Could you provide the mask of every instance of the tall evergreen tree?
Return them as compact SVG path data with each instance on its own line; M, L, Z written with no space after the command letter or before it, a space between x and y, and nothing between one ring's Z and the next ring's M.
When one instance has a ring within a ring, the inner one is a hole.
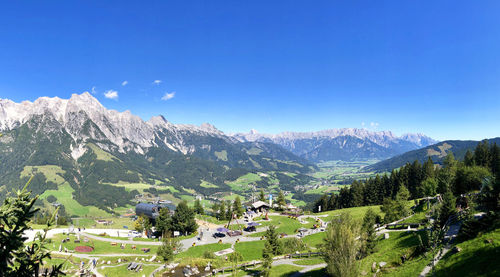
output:
M475 163L477 166L481 166L488 167L490 158L489 157L489 151L487 139L483 141L478 143L478 144L474 151L474 155Z
M456 199L451 191L451 190L448 189L442 196L442 200L441 207L439 211L439 216L438 220L441 227L445 224L449 217L455 214L456 210Z
M361 254L363 257L368 255L372 253L376 243L376 234L375 229L376 219L377 215L370 207L366 212L364 216L361 230L362 232L361 238L363 241L361 249Z
M470 150L467 150L467 151L464 157L464 164L467 166L471 166L475 165L475 163L474 156Z
M283 254L283 248L282 244L279 240L278 234L274 225L270 225L263 236L266 238L266 244L270 244L271 253L274 255L279 255Z
M196 199L194 205L194 210L196 214L204 215L202 214L204 214L204 210L199 199Z
M156 219L156 231L161 232L162 236L166 236L171 235L171 225L172 225L170 212L168 208L163 208L159 210L159 215Z
M198 226L195 220L195 214L193 210L189 208L186 202L182 200L178 205L172 218L172 227L173 231L178 231L184 234L191 234L197 230Z
M286 201L285 197L283 193L284 192L280 190L278 196L277 203L280 210L283 210L284 209L286 205Z
M264 201L264 202L266 201L264 191L265 190L261 189L259 195L259 201Z
M491 171L493 174L495 176L500 179L500 148L495 142L491 147L490 151L490 155L491 161L490 160Z
M244 210L242 206L241 201L239 197L240 196L236 196L236 197L233 203L233 210L234 212L237 216L239 218L243 215L244 211Z

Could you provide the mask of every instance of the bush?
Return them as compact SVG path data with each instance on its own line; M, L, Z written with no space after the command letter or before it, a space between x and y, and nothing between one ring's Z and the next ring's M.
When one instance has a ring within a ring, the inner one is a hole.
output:
M306 245L301 239L295 238L289 238L283 241L283 252L286 253L294 253L298 251L300 251L299 252L307 249Z
M49 195L46 199L49 203L53 203L58 200L57 199L55 196L51 195Z
M209 251L205 251L203 254L203 258L210 259L214 259L216 258L215 254Z

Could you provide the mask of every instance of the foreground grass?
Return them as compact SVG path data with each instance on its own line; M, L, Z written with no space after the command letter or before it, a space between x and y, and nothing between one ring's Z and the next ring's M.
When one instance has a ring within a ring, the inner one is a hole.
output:
M479 236L473 239L459 243L456 246L462 250L458 253L448 252L437 265L435 271L435 276L500 276L500 265L498 258L500 255L500 229L497 229Z
M418 244L418 239L414 232L410 233L403 231L401 232L390 232L390 239L380 239L377 244L373 253L360 261L360 266L361 272L365 272L370 273L372 264L375 263L384 262L388 263L382 268L382 272L384 275L403 276L417 276L430 259L430 254L428 259L422 256L411 259L411 255L415 246ZM404 263L401 257L406 255L407 258Z

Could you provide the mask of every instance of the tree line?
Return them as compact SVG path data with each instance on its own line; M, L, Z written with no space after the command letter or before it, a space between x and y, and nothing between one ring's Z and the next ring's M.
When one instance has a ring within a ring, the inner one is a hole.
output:
M361 181L354 181L349 188L342 188L338 194L325 194L314 202L313 212L315 212L362 206L383 204L385 199L395 199L402 187L408 191L408 199L413 199L440 194L445 194L449 189L455 196L475 190L479 190L486 179L498 182L500 170L500 147L495 143L490 146L486 140L478 144L474 151L467 151L463 161L456 160L452 152L449 152L445 158L443 166L435 165L430 158L422 164L417 160L412 163L408 163L397 170L392 170L391 174L378 174L374 177Z

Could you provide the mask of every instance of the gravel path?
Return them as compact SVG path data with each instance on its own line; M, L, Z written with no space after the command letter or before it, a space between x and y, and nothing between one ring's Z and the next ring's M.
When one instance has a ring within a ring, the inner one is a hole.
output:
M450 225L449 229L445 235L445 239L449 239L448 243L436 254L432 262L432 264L426 266L420 274L419 276L421 277L425 276L430 273L432 269L440 260L447 253L451 250L453 238L455 238L459 231L461 226L461 222L457 222L457 223Z

